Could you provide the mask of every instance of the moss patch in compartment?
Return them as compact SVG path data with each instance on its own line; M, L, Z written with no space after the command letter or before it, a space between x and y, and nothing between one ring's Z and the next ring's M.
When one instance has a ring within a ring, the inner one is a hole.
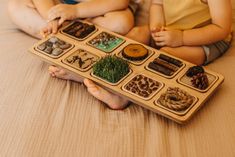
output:
M181 61L166 55L162 54L161 54L151 62L148 64L147 68L154 72L160 73L161 74L167 77L171 77L178 71L179 71L180 68L183 67L183 63Z
M130 68L128 63L124 60L118 57L114 56L105 56L105 57L100 59L95 65L94 63L93 70L93 75L94 75L102 79L111 83L116 83L126 76L130 71Z
M91 68L94 63L95 65L95 63L99 58L99 57L87 51L82 49L79 49L73 53L63 60L62 62L72 67L81 71L85 71Z
M110 53L111 52L118 47L124 42L124 39L118 37L113 35L106 32L103 32L101 33L94 38L88 42L88 44L106 53Z
M62 32L71 36L79 40L82 40L86 38L87 37L96 30L96 27L94 25L86 24L88 23L83 23L79 21L75 21L75 22L67 27L63 30L62 31Z
M46 54L47 55L51 56L52 58L56 58L60 56L66 51L72 47L72 45L54 36L50 38L46 41L42 43L38 46L37 45L37 49Z
M147 100L149 99L157 93L163 85L159 82L152 79L144 75L140 74L134 77L124 86L124 90L125 90L132 94L142 98L143 99Z
M159 104L163 107L171 111L172 111L177 114L185 114L190 107L194 104L197 99L193 96L192 96L187 92L177 87L168 87L167 91L161 94L161 96L156 100L157 104Z

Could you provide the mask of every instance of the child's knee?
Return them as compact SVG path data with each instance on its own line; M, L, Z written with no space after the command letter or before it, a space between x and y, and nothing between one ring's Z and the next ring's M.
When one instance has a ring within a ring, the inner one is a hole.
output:
M119 15L119 18L118 18L116 23L115 24L120 27L119 33L124 35L128 33L134 26L134 16L132 12L129 9L125 11L125 13Z
M109 21L111 25L111 30L123 35L127 34L134 26L134 17L131 11L127 10L125 11L117 12L112 15L109 16L111 17L109 17L111 21Z
M13 16L11 15L15 13L17 9L17 5L19 5L17 0L9 0L8 5L8 11L11 16Z
M25 6L27 5L25 1L23 0L9 0L8 3L8 13L13 21L14 22L15 22L18 16L18 15L22 14L21 11L24 5Z

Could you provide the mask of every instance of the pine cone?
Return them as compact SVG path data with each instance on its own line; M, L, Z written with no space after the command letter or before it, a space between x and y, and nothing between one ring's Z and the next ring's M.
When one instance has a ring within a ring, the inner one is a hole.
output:
M203 67L199 66L192 66L194 67L190 67L186 73L186 76L190 77L194 77L193 76L198 74L199 73L204 73L204 71Z
M202 73L198 73L198 74L193 76L191 81L193 86L197 88L202 90L206 89L209 85L209 82L206 74Z

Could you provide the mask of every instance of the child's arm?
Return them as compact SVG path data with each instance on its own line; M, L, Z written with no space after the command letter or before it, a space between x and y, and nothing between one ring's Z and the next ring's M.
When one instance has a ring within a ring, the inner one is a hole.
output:
M46 26L47 27L42 28L40 32L40 35L44 38L50 34L53 33L53 34L57 33L59 27L58 20L59 19L54 19L56 20L49 21Z
M210 13L212 18L212 24L209 25L201 28L189 30L183 32L183 44L188 46L195 45L203 45L212 43L221 40L225 39L231 31L232 19L232 14L231 1L229 0L208 0L208 4L210 9Z
M49 18L48 17L48 12L54 5L55 7L55 4L53 0L32 0L37 10L41 16L45 19Z
M160 30L165 24L165 20L163 10L162 0L155 0L155 1L153 0L152 3L152 5L150 7L150 30L153 31L157 30L161 31Z
M56 18L60 18L59 24L63 23L63 21L68 20L72 20L76 18L86 18L99 16L111 11L120 10L127 8L129 3L129 0L91 0L93 1L82 2L76 5L74 5L60 4L52 8L49 12L49 20L55 19Z
M157 45L160 46L168 46L175 47L184 45L187 46L197 46L209 44L225 39L231 31L232 19L232 14L231 1L229 0L207 0L210 10L210 12L212 20L212 24L200 28L182 31L178 30L163 31L155 33L156 38L155 40Z

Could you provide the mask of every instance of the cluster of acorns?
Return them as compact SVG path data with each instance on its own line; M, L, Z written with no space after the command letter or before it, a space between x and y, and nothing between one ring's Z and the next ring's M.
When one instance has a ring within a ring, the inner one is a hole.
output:
M186 76L193 78L191 80L191 84L192 82L193 87L197 88L201 90L205 90L209 85L208 77L207 76L204 71L204 69L200 66L194 66L190 68L189 69L186 73Z

